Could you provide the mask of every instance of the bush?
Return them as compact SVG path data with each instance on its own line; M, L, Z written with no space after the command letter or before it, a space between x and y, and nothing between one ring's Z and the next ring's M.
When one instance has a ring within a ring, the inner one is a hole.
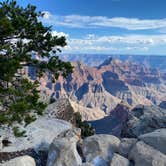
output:
M20 131L19 127L15 127L17 126L13 127L13 132L16 138L17 137L26 137L25 133L27 132L23 130L24 131Z
M74 114L75 118L75 123L76 127L77 127L81 129L81 134L82 138L84 138L95 134L95 129L89 124L87 123L89 122L83 121L82 122L82 118L80 113L78 112L77 112Z

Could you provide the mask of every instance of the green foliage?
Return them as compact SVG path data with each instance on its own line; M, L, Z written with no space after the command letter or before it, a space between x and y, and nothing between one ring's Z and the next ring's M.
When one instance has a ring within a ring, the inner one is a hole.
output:
M6 114L4 113L0 113L0 124L4 124L8 123L8 118Z
M60 60L56 54L57 51L60 51L59 47L64 47L66 44L66 40L64 36L60 37L52 35L51 27L47 27L42 24L39 20L44 15L40 12L37 12L35 6L29 5L25 8L21 7L17 4L15 0L8 0L5 2L0 2L0 107L3 107L0 111L0 125L5 124L12 125L18 123L22 123L26 125L30 123L35 120L37 115L42 115L43 111L47 105L39 101L39 93L38 89L39 83L36 81L32 82L22 74L21 70L28 66L29 67L33 67L36 71L38 77L41 77L44 73L49 72L52 76L52 80L56 79L60 75L66 77L70 72L71 74L73 68L69 62L64 62ZM32 53L38 54L42 58L48 58L48 61L37 60L32 58ZM19 135L16 128L14 128L14 132Z
M95 131L93 127L89 125L86 121L82 121L82 118L80 113L78 112L77 112L74 114L75 118L76 127L80 128L81 130L81 134L82 138L84 138L95 134Z
M27 117L26 115L24 122L25 120L26 125L27 125L36 120L36 117L33 115L28 115Z
M25 133L27 132L23 130L24 131L20 131L19 127L15 127L17 126L13 127L13 132L16 138L17 137L26 137Z

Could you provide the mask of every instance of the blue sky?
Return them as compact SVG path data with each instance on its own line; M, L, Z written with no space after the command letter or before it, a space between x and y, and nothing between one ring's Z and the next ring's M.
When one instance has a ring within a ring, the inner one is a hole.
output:
M63 35L67 36L68 46L62 50L65 53L86 53L127 54L161 54L166 55L166 0L17 0L18 3L23 6L27 5L29 3L37 6L38 10L45 12L45 16L42 20L45 25L53 25L53 30L55 35Z

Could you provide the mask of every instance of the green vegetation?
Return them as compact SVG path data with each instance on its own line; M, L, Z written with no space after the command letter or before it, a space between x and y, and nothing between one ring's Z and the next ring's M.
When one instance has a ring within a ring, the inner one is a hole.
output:
M17 137L26 137L25 133L26 135L26 131L22 130L24 131L20 131L19 127L15 127L17 126L13 127L13 132L16 138Z
M25 8L21 7L17 5L16 1L12 0L11 1L7 0L6 2L0 2L0 125L6 124L12 126L14 126L21 123L26 125L30 123L36 119L37 115L42 115L43 111L46 106L47 105L39 101L39 93L38 89L39 83L38 81L31 82L21 71L26 67L34 67L37 73L37 77L39 78L45 73L51 73L53 80L57 78L61 75L65 77L72 72L72 67L70 63L61 61L56 54L58 51L62 51L58 48L66 46L66 40L64 36L63 37L53 36L51 31L51 27L47 27L42 24L39 20L40 17L44 17L42 13L36 11L36 7L29 5ZM13 127L13 131L17 137L26 134L23 132L19 132L19 129L17 127ZM42 58L47 58L49 61L43 61L32 58L32 53L34 53Z
M75 118L76 127L80 128L81 130L81 134L82 138L84 138L95 134L95 131L93 127L89 125L86 121L82 121L82 118L80 113L78 112L77 112L74 114Z

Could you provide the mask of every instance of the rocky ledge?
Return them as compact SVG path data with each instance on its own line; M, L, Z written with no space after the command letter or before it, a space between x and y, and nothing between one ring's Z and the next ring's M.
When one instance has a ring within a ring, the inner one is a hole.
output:
M166 166L166 128L165 117L166 113L164 109L160 109L157 107L148 107L138 106L132 110L126 120L124 118L124 127L122 131L121 137L105 134L98 134L81 139L81 130L77 128L65 121L47 117L40 118L31 124L26 128L27 132L27 137L23 138L14 138L8 134L8 136L1 132L1 153L0 151L1 166ZM2 159L4 153L10 157ZM9 144L4 144L8 137ZM40 155L41 151L44 153L47 155Z
M50 145L48 155L46 166L135 166L166 166L166 153L165 149L166 141L166 129L160 129L150 133L142 135L137 139L133 138L126 138L120 139L112 135L102 135L102 134L90 136L83 140L81 140L80 134L80 130L76 128L72 128L59 134L52 142ZM35 160L29 156L21 156L1 164L1 166L22 166L20 165L29 166L36 166Z

